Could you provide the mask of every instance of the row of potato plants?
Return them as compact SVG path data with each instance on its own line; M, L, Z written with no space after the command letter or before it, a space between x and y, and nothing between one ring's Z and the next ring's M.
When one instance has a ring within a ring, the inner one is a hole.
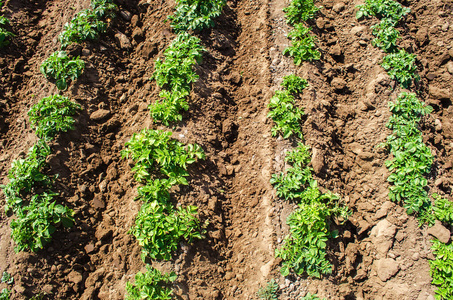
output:
M11 235L16 244L15 251L36 251L40 249L51 240L51 236L59 224L68 227L72 226L73 220L73 212L65 206L56 203L54 198L59 195L51 191L51 186L54 179L44 173L47 166L46 159L51 152L48 142L52 141L58 133L67 131L74 128L74 116L81 107L64 96L54 95L43 99L31 108L28 114L33 127L40 140L30 148L26 157L13 161L11 168L8 173L9 183L2 187L6 200L6 211L12 211L16 217L11 223L12 231Z
M171 22L170 26L177 35L171 44L164 52L164 60L157 59L155 66L155 70L153 77L162 90L160 93L161 101L158 100L149 106L150 113L153 119L161 122L168 127L171 122L182 121L182 116L181 111L187 111L189 107L187 100L191 91L191 85L199 78L193 68L195 64L200 62L202 58L202 53L206 50L202 47L200 39L190 34L190 31L197 31L214 26L213 18L218 17L221 13L226 1L222 0L209 1L205 0L178 0L175 15L167 17Z
M44 171L48 170L47 157L52 153L49 144L59 133L74 129L74 115L81 109L80 105L61 95L53 95L42 99L30 109L28 113L31 124L39 138L38 142L30 148L26 157L13 161L11 168L8 173L9 184L1 186L6 198L6 211L12 211L16 218L11 221L12 237L16 244L15 251L38 251L51 240L53 234L58 226L71 227L74 222L72 210L62 204L57 204L55 200L59 195L51 190L52 183L57 176L53 177L46 175ZM62 44L62 49L73 43L80 42L93 37L87 33L92 22L103 23L100 18L111 17L117 6L110 0L92 0L91 4L92 10L85 10L83 14L79 13L71 22L65 25L65 29L60 35L59 39ZM47 79L53 80L59 90L66 90L69 80L76 80L81 74L84 68L84 62L78 58L72 59L63 51L57 51L42 63L40 69ZM80 21L82 15L92 15L87 20ZM4 294L9 298L9 292ZM0 22L4 22L2 18Z
M179 184L188 185L187 176L187 166L205 157L202 148L196 144L184 145L171 137L172 133L168 131L144 129L139 133L132 136L122 153L123 157L132 159L135 163L132 169L136 180L142 184L138 189L138 198L144 202L136 218L135 226L129 231L134 235L142 249L142 258L146 265L146 273L138 272L135 276L135 281L126 283L127 300L150 299L171 299L173 293L170 284L178 278L174 272L164 274L149 264L150 260L170 260L177 249L180 241L184 240L190 243L195 239L203 239L207 223L202 224L197 217L197 206L192 206L175 208L171 199L171 188ZM226 1L222 0L177 0L176 12L168 18L171 27L176 34L175 38L164 52L164 60L158 59L155 64L155 71L152 77L161 89L159 100L149 106L151 117L167 126L171 123L182 120L181 110L187 111L189 107L187 100L190 94L192 85L198 78L193 66L200 62L204 51L200 39L189 33L214 26L213 19L221 14Z
M55 95L44 98L30 109L29 114L31 123L34 128L39 139L37 143L31 147L26 158L13 161L8 177L10 182L2 187L6 198L6 211L12 210L17 218L11 222L13 240L17 243L16 251L36 251L42 248L44 244L50 241L52 233L56 230L54 225L62 223L66 228L72 224L72 211L65 206L57 205L52 201L58 194L48 191L53 179L41 172L47 167L46 158L51 152L49 142L60 132L65 132L73 128L74 122L73 115L82 108L79 104L72 102L66 97L59 95ZM63 80L66 89L67 84L64 80L68 78L75 79L81 74L85 63L80 59L72 60L62 51L57 51L44 61L40 68L43 74L56 80L56 84L60 89L59 80ZM108 8L112 10L112 5L106 5L112 0L92 0L93 11L103 11Z
M2 15L0 15L0 48L2 48L6 46L10 43L9 38L16 36L11 32L7 28L10 22L8 18ZM3 5L3 1L0 1L0 9L2 9Z
M287 218L290 234L284 240L281 248L276 250L276 256L283 260L281 271L282 275L289 276L291 271L299 275L307 275L319 278L324 274L331 274L332 266L326 256L327 239L336 237L337 233L330 231L330 220L334 217L344 221L348 218L349 212L347 208L339 204L339 197L331 192L322 193L312 175L313 169L308 166L311 160L310 148L299 141L297 147L286 154L285 161L292 166L282 172L272 175L271 182L275 189L278 197L287 200L296 202L299 207ZM300 122L303 110L294 105L295 98L307 85L306 80L292 74L283 78L284 91L277 91L270 101L268 117L272 118L275 124L272 129L272 136L280 135L284 138L303 139Z
M432 112L432 107L426 105L419 99L415 93L402 92L394 102L389 102L389 107L392 115L386 126L393 130L393 134L389 136L384 144L395 157L385 163L391 173L387 180L391 183L389 196L392 201L403 204L409 214L414 214L418 217L420 225L427 224L431 226L437 220L445 224L453 225L453 203L436 194L432 195L432 201L428 193L428 182L425 176L430 173L434 158L430 149L423 141L422 133L419 128L420 118ZM416 58L415 54L407 53L405 49L398 49L397 42L400 36L396 26L410 10L394 0L366 0L364 4L358 6L357 19L374 16L380 19L380 22L372 27L372 32L375 37L372 43L387 53L381 65L388 73L391 79L395 80L404 88L409 89L414 81L418 81ZM435 295L436 299L453 299L453 244L445 244L435 239L432 247L435 256L435 260L430 261L432 281L438 288Z
M318 186L318 182L313 177L313 170L309 165L311 158L310 148L302 143L303 135L301 127L301 121L304 114L303 109L297 107L295 103L296 98L308 85L307 81L294 74L283 77L283 90L276 91L275 95L270 99L268 117L274 121L274 125L271 130L273 136L281 135L285 139L291 139L297 142L298 146L286 154L285 161L291 166L284 171L271 176L271 183L276 190L277 197L298 203L298 208L288 216L289 234L284 238L283 245L275 251L275 256L282 259L281 274L287 277L292 272L298 275L306 275L319 278L323 275L332 273L332 266L327 257L327 242L329 238L334 238L338 235L336 231L331 231L331 220L335 218L342 221L346 221L350 213L347 207L341 205L339 196L328 191L322 192ZM287 22L295 28L288 35L292 43L282 54L294 57L294 64L299 65L304 61L320 60L320 53L315 47L315 37L309 34L310 29L302 23L314 17L319 8L315 6L313 0L293 0L288 7L284 9ZM307 294L303 299L320 299L315 295Z

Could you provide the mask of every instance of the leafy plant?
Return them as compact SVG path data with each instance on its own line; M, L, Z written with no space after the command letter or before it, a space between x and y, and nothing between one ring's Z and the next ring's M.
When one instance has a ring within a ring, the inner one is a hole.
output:
M399 2L392 0L366 0L364 4L356 6L359 9L356 15L357 19L361 19L363 17L367 17L376 16L382 18L387 18L391 19L394 24L395 24L403 17L410 12L410 9L402 6Z
M430 106L426 106L417 98L415 94L403 92L399 96L395 102L389 102L389 107L392 114L387 126L395 132L387 138L387 145L394 156L393 160L386 161L386 165L392 173L387 180L394 184L390 188L389 197L392 201L399 202L403 202L408 214L419 213L423 218L427 218L425 211L431 212L431 202L425 189L428 181L422 176L429 172L433 161L433 157L430 149L423 142L421 133L417 127L421 117L429 113L433 110Z
M178 121L183 118L179 113L180 109L188 110L188 105L186 99L190 95L191 85L199 78L193 69L193 65L201 60L204 49L201 45L199 39L187 33L180 33L171 44L164 52L165 61L158 59L156 62L153 77L161 88L165 89L160 94L162 102L157 101L156 103L149 106L151 114L154 120L159 120L164 124L168 126L170 122Z
M313 0L293 0L288 7L287 7L282 10L286 13L285 16L289 24L293 25L304 22L314 17L319 8L315 6Z
M311 156L309 151L309 147L301 143L300 142L295 150L289 152L285 158L286 161L291 163L294 165L285 171L278 174L273 174L270 181L276 190L278 196L283 199L290 200L301 198L303 195L303 189L313 181L312 174L311 175L312 169L306 166L310 161Z
M59 40L61 44L61 49L66 49L70 45L74 43L80 43L86 40L94 40L98 38L100 33L106 32L107 24L100 20L94 11L86 9L81 11L68 23L64 24L64 29L59 36ZM103 13L99 6L98 13Z
M305 296L300 299L301 300L322 300L315 294L307 293ZM326 300L325 298L324 300Z
M434 201L433 210L436 219L442 222L449 224L453 224L453 202L452 202L447 199L443 198L437 194L433 194Z
M65 132L69 130L73 130L75 121L73 115L82 108L79 104L72 102L66 97L59 95L55 95L46 97L31 108L28 114L33 127L35 127L37 136L46 140L51 140L59 132Z
M93 12L96 16L98 18L114 18L115 16L115 12L116 12L118 8L116 4L111 0L92 0L90 5L93 10Z
M430 269L430 274L432 278L432 284L433 284L439 287L435 292L436 293L435 298L438 300L449 299L453 299L453 244L451 243L448 245L441 242L434 239L432 249L434 253L435 259L430 261L429 262L431 270Z
M1 186L6 197L6 211L12 209L15 211L19 209L22 205L24 200L23 199L24 195L29 193L36 187L50 185L50 178L46 175L42 173L42 171L46 165L46 158L50 153L50 148L44 141L40 140L33 146L29 150L28 154L25 159L20 159L13 161L11 168L8 173L9 184Z
M172 299L172 291L169 285L176 280L177 277L175 273L163 274L158 270L148 265L146 267L147 271L145 273L139 272L135 275L135 283L133 284L129 282L126 283L126 288L128 295L126 296L126 300L137 300L150 299L161 300Z
M2 275L1 280L2 283L11 284L14 282L14 279L8 272L4 271Z
M417 68L415 61L416 61L416 55L407 53L403 48L397 52L386 55L381 65L384 69L388 71L390 78L395 80L399 82L404 88L408 88L411 84L412 80L417 81L419 80L419 76L416 74Z
M16 36L15 35L4 28L0 27L0 48L2 48L8 45L9 45L10 42L9 42L8 38L12 37Z
M197 214L197 208L194 206L189 206L185 208L180 207L173 213L168 206L161 205L156 201L148 203L144 203L136 218L135 226L131 229L131 233L135 236L140 246L142 246L142 258L144 261L146 257L153 259L160 259L169 260L174 252L177 248L180 240L184 239L190 242L196 239L202 239L201 226L195 215Z
M185 32L191 30L201 30L205 28L213 27L214 25L213 19L217 17L221 14L226 2L225 0L176 0L177 4L176 10L174 15L167 18L171 21L171 27L178 33Z
M151 171L155 170L159 171L168 178L179 184L187 185L187 180L184 178L189 175L186 170L188 165L194 163L197 159L203 159L205 156L201 147L196 144L189 144L185 146L180 142L170 138L172 133L159 130L152 130L144 129L139 133L133 135L130 141L126 143L126 148L122 152L123 157L130 158L137 163L132 169L135 174L136 180L140 182L147 181L151 178Z
M68 57L65 51L56 51L47 58L42 64L40 68L41 72L49 79L55 80L55 83L58 89L62 90L66 89L68 84L68 80L76 80L81 74L85 66L84 62L78 57L73 60Z
M9 300L10 298L10 290L6 289L8 288L3 288L1 292L0 293L0 300Z
M299 208L288 217L287 222L290 228L290 233L285 239L282 247L276 250L276 257L280 257L283 261L281 271L282 275L288 276L291 270L300 275L307 274L310 276L319 277L323 274L327 274L331 272L331 265L326 257L326 242L329 237L333 237L334 234L329 233L329 218L333 216L338 216L345 220L348 218L349 212L346 207L339 206L338 201L338 196L330 193L322 193L317 186L317 181L312 178L311 169L307 166L310 161L310 154L309 147L299 143L297 148L289 152L285 158L285 160L293 165L285 172L278 175L274 174L271 179L278 196L287 199L299 199Z
M283 54L288 55L294 58L294 64L299 65L304 61L308 61L319 60L321 56L320 52L315 49L315 37L309 34L310 28L305 27L302 23L298 24L295 24L293 29L288 35L291 41L292 45L284 49Z
M187 111L189 107L188 103L186 99L189 95L190 91L185 90L168 92L170 91L163 90L159 94L163 101L156 100L156 102L148 106L151 116L154 120L158 120L167 126L172 122L182 121L182 114L179 112L182 110Z
M257 295L260 299L269 300L276 300L278 299L278 295L277 294L279 290L279 286L275 280L273 279L270 280L265 287L263 287L258 290Z
M300 138L304 137L303 136L300 123L301 119L304 114L303 110L295 106L294 105L294 98L289 91L276 91L275 95L271 98L268 106L270 110L267 116L271 118L275 124L271 130L273 136L277 136L278 134L282 134L283 138L288 138L294 134Z
M61 224L65 227L71 227L73 224L73 211L66 207L58 204L52 199L59 194L51 193L35 194L31 199L29 205L15 211L17 219L12 220L11 225L12 231L11 235L16 244L15 251L36 251L40 249L51 240L51 236L55 231L57 226Z
M290 228L290 235L284 238L283 246L275 251L276 257L283 259L281 271L283 276L288 276L291 270L299 275L307 274L307 275L319 278L323 274L331 274L331 265L326 256L326 242L331 235L329 233L327 219L331 216L332 212L327 204L316 201L316 199L310 203L300 203L299 208L288 217L287 222Z
M396 43L398 38L400 37L399 32L394 26L394 24L392 20L388 18L383 18L381 22L371 27L373 35L377 37L372 41L373 46L379 47L384 51L388 53L390 52L392 53L396 51L397 47Z
M307 80L300 77L294 74L289 74L291 75L284 76L283 79L282 85L289 93L294 94L302 93L302 92L308 85L308 84Z

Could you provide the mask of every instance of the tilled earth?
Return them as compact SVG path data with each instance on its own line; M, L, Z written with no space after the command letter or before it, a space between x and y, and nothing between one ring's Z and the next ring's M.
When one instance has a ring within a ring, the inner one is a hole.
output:
M387 170L383 162L390 157L385 149L377 147L391 133L385 126L390 114L386 103L396 98L400 90L380 66L384 53L371 45L371 27L377 19L357 21L355 16L357 1L322 0L315 3L323 7L311 23L322 57L320 61L295 66L281 51L290 43L286 36L291 28L286 23L282 10L289 3L283 0L228 1L215 27L197 34L207 50L196 70L200 78L194 87L183 121L171 128L174 137L185 143L199 143L207 153L207 160L191 165L189 186L174 188L172 196L181 205L198 205L200 219L209 221L207 239L189 245L183 243L171 262L154 264L164 270L173 270L179 275L173 289L179 299L255 299L258 288L275 277L281 288L281 299L296 299L310 291L328 299L433 299L428 259L432 258L427 228L419 228L417 220L388 200ZM145 128L167 129L152 123L146 106L158 99L159 88L151 78L155 62L175 36L165 20L173 11L174 1L118 1L120 12L109 24L108 32L98 41L72 47L69 51L86 61L85 73L62 94L83 105L75 130L61 135L53 144L47 174L59 174L54 187L62 196L58 200L75 210L76 226L67 230L59 229L50 244L39 253L15 253L9 226L12 217L2 213L0 217L0 271L7 271L14 276L12 299L24 299L40 293L47 299L124 299L125 285L144 265L140 258L140 248L128 231L141 204L135 201L136 185L130 170L130 162L121 158L120 152L133 133ZM274 253L287 233L286 219L295 206L279 200L269 182L271 175L284 169L284 153L295 145L271 136L267 105L284 75L295 73L307 79L309 86L298 101L306 114L303 124L305 143L313 148L312 166L321 187L336 192L354 213L345 225L332 224L340 236L329 243L329 257L334 266L333 274L322 279L282 277ZM45 1L9 0L2 11L10 18L15 37L10 45L0 51L0 170L3 184L12 161L24 155L37 138L30 126L26 112L41 98L59 92L39 71L40 63L58 48L57 36L75 13L89 6L89 0ZM435 110L421 123L424 139L435 155L435 166L429 176L429 190L450 198L452 180L453 114L451 83L453 79L453 22L451 1L403 1L412 11L399 28L402 38L399 45L417 54L420 80L415 89Z

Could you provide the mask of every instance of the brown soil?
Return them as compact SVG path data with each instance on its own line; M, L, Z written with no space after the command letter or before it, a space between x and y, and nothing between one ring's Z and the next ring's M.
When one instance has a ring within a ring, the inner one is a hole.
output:
M173 127L174 137L186 143L198 143L204 148L208 159L191 167L190 185L174 189L173 198L182 205L198 205L201 220L209 220L207 239L189 245L183 243L171 262L155 265L166 270L174 270L179 276L174 288L179 299L255 299L258 288L275 277L282 288L281 299L296 299L310 291L328 299L432 299L434 288L430 284L428 259L432 257L427 229L418 227L417 219L406 215L404 209L388 201L387 170L383 163L390 155L377 146L391 133L385 126L390 114L386 104L401 92L379 65L384 53L371 45L371 26L376 20L356 21L355 16L357 1L321 0L316 4L323 7L312 25L322 56L320 61L297 67L280 53L289 43L285 35L290 31L281 9L289 4L283 0L229 1L215 28L203 31L199 36L207 50L197 70L200 78L194 86L189 109L181 123ZM44 292L48 299L123 299L126 284L144 265L140 258L140 248L128 231L140 206L135 200L136 188L128 161L121 159L120 151L133 133L145 128L165 128L153 125L146 106L157 99L159 90L154 81L150 81L154 63L173 38L166 16L172 13L174 4L161 1L117 1L121 10L131 12L132 20L119 16L111 22L108 33L98 41L71 48L71 54L83 56L87 70L64 94L84 106L75 130L61 135L52 145L48 174L60 174L54 186L61 196L59 200L75 210L76 225L69 230L58 230L49 246L37 253L15 253L9 226L12 216L0 215L0 271L7 271L14 276L12 299L23 299ZM282 277L273 253L287 233L286 218L295 206L279 200L269 182L271 174L284 169L284 153L295 145L270 135L271 122L267 118L267 104L285 74L295 73L307 79L310 85L299 102L306 112L303 128L306 143L313 149L313 164L320 186L339 194L354 213L345 226L333 225L341 235L329 244L329 257L334 265L333 274L322 279ZM89 0L44 1L9 0L3 10L10 19L16 37L11 45L0 51L0 169L3 184L12 161L23 155L37 139L28 121L27 112L39 99L58 92L39 72L39 64L58 48L56 36L75 13L89 6ZM449 197L452 183L453 119L452 93L453 53L453 29L452 4L448 1L409 0L402 3L412 9L404 25L399 26L402 35L401 46L417 54L421 80L416 88L423 100L434 107L434 111L422 124L424 138L435 155L436 163L428 179L431 191ZM124 33L132 41L132 49L121 49L115 40L116 33ZM95 121L91 114L100 109L109 110L109 117Z

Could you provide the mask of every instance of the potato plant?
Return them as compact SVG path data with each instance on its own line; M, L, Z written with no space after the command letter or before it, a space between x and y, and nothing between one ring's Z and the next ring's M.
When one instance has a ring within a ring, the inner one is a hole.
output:
M175 32L180 33L190 31L201 30L205 28L209 28L214 26L214 22L213 19L221 15L223 8L226 4L226 0L176 0L177 4L175 14L167 18L171 21L171 26Z
M388 71L390 78L395 80L400 83L402 87L407 88L411 85L412 81L418 81L420 78L418 74L416 74L417 69L416 62L416 55L408 53L403 49L402 49L397 52L386 55L381 65L384 69Z
M44 168L47 166L46 159L50 153L50 148L42 139L30 148L26 157L22 159L14 160L8 173L9 184L1 186L6 198L6 205L5 210L7 211L11 210L15 211L20 209L24 203L25 196L35 191L37 188L49 186L53 180L43 173Z
M432 284L436 285L438 288L435 292L435 296L436 300L453 299L453 243L448 244L444 244L438 240L434 240L433 243L432 248L435 258L429 262L431 270L430 269L430 274L432 278Z
M303 24L299 23L294 25L294 28L288 35L291 41L291 46L284 49L283 54L288 56L293 57L295 65L300 65L303 61L307 61L320 60L321 54L316 48L315 41L315 37L309 33L310 29Z
M0 14L0 48L2 48L6 46L10 43L9 38L16 36L12 33L13 32L8 31L7 26L8 26L10 22L9 19L4 16L1 16ZM0 9L2 8L3 4L2 0L1 2L0 0Z
M422 116L429 114L432 110L431 106L426 106L417 98L415 94L403 92L395 102L388 102L392 116L386 126L394 131L392 135L387 138L386 144L394 155L393 159L386 162L386 165L392 173L387 180L393 184L390 188L389 196L392 201L401 202L409 214L418 213L423 215L424 211L431 211L431 201L426 190L427 182L423 175L429 173L433 161L433 157L431 151L423 142L422 135L418 128L418 124Z
M295 25L304 22L314 17L319 8L315 6L313 0L292 0L288 7L284 8L285 16L288 24Z
M154 268L149 265L146 265L146 273L138 272L135 276L135 283L126 282L126 288L127 294L125 300L133 300L154 299L165 300L172 299L172 291L170 287L170 284L175 281L177 277L175 273L162 274L160 271Z
M69 80L75 80L79 78L85 66L85 62L78 57L76 59L72 59L68 57L65 51L56 51L47 58L42 64L40 68L41 73L45 75L47 79L53 80L59 90L64 90L67 88Z
M357 19L365 18L375 16L381 18L388 18L396 25L406 14L410 12L410 9L402 6L399 2L392 0L365 0L365 3L362 5L358 5L357 8L359 9L356 15Z
M117 5L112 1L114 0L92 0L90 5L92 9L94 14L100 19L101 18L114 18L115 14L118 9Z
M301 119L304 114L303 110L294 105L295 98L287 91L276 91L275 95L271 98L268 106L270 110L267 117L271 117L275 124L271 130L273 136L282 135L282 137L286 139L293 135L294 135L302 139L303 135L301 129L300 123Z
M283 246L276 250L276 256L283 260L281 271L282 275L288 276L291 270L300 276L306 274L310 276L319 277L323 274L329 274L331 271L331 265L326 256L326 241L331 237L336 236L329 231L329 219L334 216L338 216L346 220L349 213L347 209L338 205L339 196L329 193L321 193L317 185L317 181L312 178L311 170L308 166L311 156L308 147L300 143L295 150L289 152L285 158L285 160L293 165L286 172L282 172L278 175L274 174L271 179L271 184L273 184L278 196L285 199L297 200L299 203L299 208L288 217L287 222L290 228L290 234L284 239Z
M400 37L399 32L394 26L393 20L386 18L381 20L381 22L371 27L372 33L376 38L372 42L373 46L381 48L384 52L391 53L395 52L397 49L397 41Z
M92 9L86 9L81 11L68 23L64 24L64 29L59 36L59 40L61 44L61 49L65 49L70 45L74 43L80 43L87 40L96 40L99 36L101 34L105 32L107 28L107 24L101 19L108 18L114 18L117 7L112 0L92 0L90 5Z
M160 204L156 201L153 202L145 203L141 208L136 218L134 227L129 231L134 235L142 249L142 258L144 261L148 258L160 260L170 260L173 254L177 249L180 241L183 239L190 243L195 239L203 239L202 227L196 216L197 212L197 207L193 206L189 206L185 208L179 207L174 212L172 207Z
M66 49L70 45L74 43L80 43L87 40L96 40L100 34L105 32L107 27L106 23L98 19L97 15L91 10L87 9L81 11L68 23L64 24L64 30L60 34L58 38L61 44L61 49Z
M10 44L9 38L16 36L5 28L8 23L9 25L9 20L5 17L4 16L0 16L0 48L2 48Z
M189 144L185 146L180 142L171 138L172 133L159 130L152 130L144 129L139 133L133 135L130 141L126 143L126 148L122 152L123 158L130 158L135 161L135 165L132 170L137 181L142 182L146 182L153 177L153 171L158 171L166 178L173 179L176 184L188 184L186 178L189 175L187 171L187 165L194 163L197 159L204 159L204 152L200 146L196 144Z
M28 113L30 121L36 132L37 136L45 140L51 140L60 132L66 132L73 129L75 121L73 116L75 115L77 111L81 109L80 105L71 101L66 97L59 95L54 95L52 96L46 97L32 107Z
M16 243L15 251L31 251L35 252L40 249L51 240L52 235L60 224L67 228L73 226L73 211L65 206L56 203L53 198L59 194L53 193L43 193L34 195L31 199L28 205L14 211L17 218L12 220L11 224L12 232L11 236Z
M294 94L298 94L302 93L303 90L308 87L308 83L307 80L300 77L294 74L293 74L288 75L283 77L282 87L284 87L289 93Z
M268 300L278 300L279 285L278 284L273 278L272 280L268 282L266 286L262 287L258 290L257 295L259 299Z
M188 104L186 100L190 93L192 84L199 78L193 69L196 62L200 62L204 50L199 39L187 33L180 33L164 52L165 60L156 60L155 69L153 76L159 86L163 89L160 94L162 101L157 101L149 106L150 112L153 119L158 120L168 126L170 122L181 121L182 119L181 110L188 110Z

